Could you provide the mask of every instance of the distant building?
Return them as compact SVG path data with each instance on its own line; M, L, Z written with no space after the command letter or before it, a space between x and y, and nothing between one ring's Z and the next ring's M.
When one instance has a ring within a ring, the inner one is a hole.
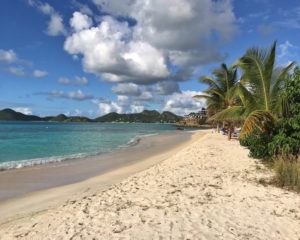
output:
M202 108L199 112L195 113L196 112L193 112L187 115L185 115L183 120L179 122L180 125L191 126L196 126L201 125L205 123L207 118L207 110L204 108Z

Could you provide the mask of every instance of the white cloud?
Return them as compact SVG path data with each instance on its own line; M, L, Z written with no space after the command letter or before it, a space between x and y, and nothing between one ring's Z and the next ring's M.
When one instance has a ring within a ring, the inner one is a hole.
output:
M278 58L280 66L281 65L286 65L291 62L294 61L295 58L297 58L297 53L299 49L299 47L291 43L288 40L278 46L279 50Z
M34 7L40 11L42 13L50 17L48 24L46 33L51 36L65 35L68 33L67 32L64 25L62 16L51 6L47 3L44 3L38 0L28 0L28 4L33 7Z
M74 80L70 80L69 78L64 77L60 77L58 80L59 83L65 85L87 85L89 82L87 78L85 77L75 76L75 79Z
M100 76L101 75L104 80L112 82L122 82L127 81L141 83L157 81L167 77L169 73L163 54L158 50L146 42L138 41L125 41L125 39L129 39L132 33L127 23L122 23L110 17L104 17L99 26L77 32L67 38L64 46L65 50L71 54L79 54L83 55L83 63L84 69L88 72L94 73Z
M32 109L28 107L15 107L17 108L12 108L14 111L23 113L24 114L28 115L32 115Z
M91 16L93 15L93 11L91 9L87 4L83 4L76 0L72 0L72 4L73 4L75 8L79 9L81 13Z
M14 66L8 68L8 72L9 72L14 75L19 76L25 76L25 72L23 67L12 67Z
M159 94L162 95L170 95L176 92L180 92L179 86L177 82L171 81L162 81L164 82L160 82L154 87L154 91Z
M50 20L48 24L47 34L51 36L65 35L66 33L66 32L61 15L55 13L50 16Z
M122 5L119 0L96 0L95 3L105 11L118 15L129 16L138 21L134 31L134 37L146 39L148 43L156 47L168 50L180 51L184 54L189 55L194 53L189 50L204 52L211 50L216 46L211 44L211 49L205 49L206 44L210 42L209 39L213 31L218 34L224 39L231 38L236 29L234 24L236 20L234 15L231 1L227 0L220 1L204 0L170 0L134 1L130 0L122 1Z
M114 82L133 82L138 84L153 83L172 78L172 70L169 66L174 65L184 68L188 68L192 71L199 65L221 60L225 57L219 52L218 47L223 41L232 38L236 30L235 24L236 20L232 8L232 1L228 0L217 1L209 0L161 0L143 1L127 0L123 1L111 0L94 0L95 4L103 11L112 15L101 18L98 26L90 27L91 22L87 21L88 16L78 13L71 20L73 26L77 32L67 37L64 47L67 52L73 55L83 55L82 61L85 71L97 74L105 81ZM135 20L136 24L130 27L126 21L119 21L119 18L112 16L122 16L129 17ZM75 25L75 17L80 19ZM177 75L175 79L181 80Z
M13 50L9 49L11 50L6 50L0 49L0 62L8 63L8 64L18 61L16 60L18 59L16 54Z
M200 94L201 94L201 92L193 91L184 91L181 93L175 93L169 97L169 98L166 102L164 107L163 108L164 111L170 111L178 115L182 116L188 114L192 112L196 112L200 111L202 107L205 107L205 100L198 100L193 98L193 96Z
M59 83L65 85L69 85L71 82L71 80L67 78L63 77L60 77L58 80Z
M91 101L98 106L100 114L103 115L111 112L124 113L135 113L142 112L145 108L143 104L139 101L135 100L131 97L126 96L122 95L119 95L115 101L101 100L99 100L95 99Z
M117 85L112 88L113 93L115 93L119 95L132 96L137 96L141 95L142 90L140 86L136 84L132 83L122 83Z
M75 12L74 11L73 16L70 21L70 24L72 28L76 31L80 31L84 29L90 28L91 27L93 23L91 18L86 15L85 15L80 12Z
M130 97L130 98L132 102L137 101L135 102L145 101L154 100L153 94L155 91L159 91L157 89L152 87L152 86L139 85L132 83L122 83L117 85L112 88L112 92L120 96L117 97L123 96L126 97Z
M88 79L86 77L82 77L76 76L75 79L75 83L79 85L87 85L88 83Z
M33 76L37 78L42 78L48 75L48 72L47 71L39 70L38 69L33 71Z
M149 91L144 91L141 93L142 94L135 98L135 99L139 101L148 101L153 100L153 96L151 92Z
M145 109L143 105L132 105L130 106L131 108L131 113L139 113L143 111Z
M82 111L78 109L75 109L74 112L76 116L78 116L82 115Z
M43 92L39 92L35 94L38 95L44 95L48 96L52 98L61 98L73 100L82 101L87 100L94 99L94 96L91 94L86 94L80 90L78 90L76 91L67 92L61 91Z
M279 58L283 58L291 54L290 51L293 47L294 49L294 45L292 44L287 40L288 41L286 41L283 43L279 45L279 51L280 51L278 56Z
M120 106L115 102L110 102L112 103L100 103L98 104L99 110L102 115L112 112L123 113L123 108Z

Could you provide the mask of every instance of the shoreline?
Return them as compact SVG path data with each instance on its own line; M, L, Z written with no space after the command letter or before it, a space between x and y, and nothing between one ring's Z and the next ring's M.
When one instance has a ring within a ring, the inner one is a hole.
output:
M129 140L128 142L108 151L96 153L80 153L63 156L57 156L37 158L32 159L18 160L3 162L0 163L0 172L5 171L9 171L17 169L30 168L38 166L63 163L66 161L71 161L85 159L93 157L98 157L106 154L110 154L120 150L135 146L136 145L144 138L162 134L167 134L172 132L168 132L162 133L157 133L141 135L138 135Z
M300 235L300 195L271 185L260 184L261 179L269 180L274 175L263 164L248 157L249 151L245 148L241 147L237 141L227 141L226 137L219 134L206 131L193 134L192 138L187 142L165 154L151 158L89 180L84 182L60 188L41 194L36 194L26 201L27 208L32 209L37 204L53 200L60 196L60 202L46 206L38 211L32 211L0 224L0 239L100 239L157 239L224 239L233 240L237 239L288 240L298 240ZM5 207L14 213L16 210L12 203ZM61 193L66 194L63 200ZM18 204L25 202L20 200ZM52 199L48 198L52 194Z
M13 219L21 217L25 215L44 210L68 199L71 194L73 196L88 191L93 188L98 189L102 189L127 177L134 173L141 171L162 161L172 154L191 142L195 134L203 134L203 131L188 131L186 132L173 132L150 136L141 138L138 144L121 149L112 152L85 158L68 160L61 162L9 170L0 172L0 223Z

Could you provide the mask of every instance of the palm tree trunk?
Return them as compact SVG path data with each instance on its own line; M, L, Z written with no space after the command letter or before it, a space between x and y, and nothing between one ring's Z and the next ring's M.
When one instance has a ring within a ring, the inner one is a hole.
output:
M230 123L228 123L228 139L230 142L234 128L232 124Z
M230 127L229 129L228 132L228 139L230 142L231 138L232 132Z
M219 123L217 123L217 133L220 133L220 130Z

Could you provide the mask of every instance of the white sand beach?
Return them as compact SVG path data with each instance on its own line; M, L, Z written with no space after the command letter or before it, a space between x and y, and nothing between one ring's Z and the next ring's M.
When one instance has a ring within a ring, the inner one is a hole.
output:
M275 187L271 185L261 184L261 179L269 180L272 176L268 169L257 161L248 157L248 150L241 147L237 140L227 141L227 138L218 134L206 132L206 134L200 133L195 133L192 140L187 144L171 151L165 160L143 171L134 174L105 188L97 188L95 182L91 181L89 191L74 195L69 195L65 202L43 211L28 214L21 218L12 220L0 225L0 239L127 239L273 239L300 240L300 194ZM40 196L33 195L32 200Z

